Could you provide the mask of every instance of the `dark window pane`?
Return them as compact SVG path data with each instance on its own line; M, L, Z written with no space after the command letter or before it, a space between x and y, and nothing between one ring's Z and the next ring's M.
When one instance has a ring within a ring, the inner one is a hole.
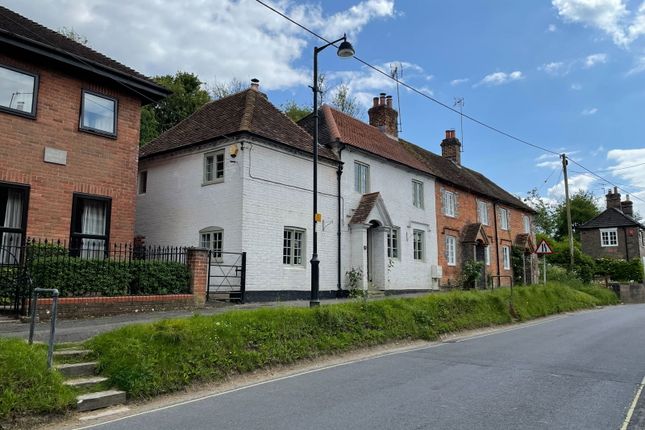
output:
M2 67L0 67L0 106L13 110L33 114L34 108L33 104L36 80L34 76L22 73Z
M114 100L109 99L85 92L83 96L82 128L95 130L111 134L115 134L115 112L116 104Z

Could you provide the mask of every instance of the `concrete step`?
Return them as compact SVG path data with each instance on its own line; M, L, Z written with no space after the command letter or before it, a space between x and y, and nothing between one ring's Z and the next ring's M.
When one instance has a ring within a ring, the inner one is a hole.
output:
M90 377L78 378L69 379L63 382L65 385L70 386L76 388L88 388L99 384L108 380L108 378L99 376L94 376Z
M84 376L91 376L95 374L96 370L97 362L86 362L82 363L60 364L55 366L57 370L58 370L67 378L79 377Z
M109 407L125 403L126 401L126 394L124 391L114 390L109 390L81 395L77 397L77 409L79 412L90 411Z
M90 350L80 349L65 349L61 350L58 350L54 351L54 356L57 357L63 358L74 357L83 357L91 353L91 351Z

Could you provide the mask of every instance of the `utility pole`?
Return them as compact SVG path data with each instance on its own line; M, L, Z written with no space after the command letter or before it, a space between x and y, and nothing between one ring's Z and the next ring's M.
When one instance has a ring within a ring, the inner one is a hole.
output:
M571 215L571 207L569 195L568 176L567 169L568 161L565 153L561 154L563 171L565 194L566 211L567 219L567 225L569 242L570 260L570 268L572 271L574 264L574 244L572 224Z

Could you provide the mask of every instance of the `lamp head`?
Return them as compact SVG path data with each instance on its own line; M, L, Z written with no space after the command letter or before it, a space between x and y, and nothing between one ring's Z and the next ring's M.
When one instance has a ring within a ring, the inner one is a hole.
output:
M349 58L354 56L355 52L354 48L353 47L350 42L349 43L346 39L341 42L341 43L338 49L337 54L339 57L344 58Z

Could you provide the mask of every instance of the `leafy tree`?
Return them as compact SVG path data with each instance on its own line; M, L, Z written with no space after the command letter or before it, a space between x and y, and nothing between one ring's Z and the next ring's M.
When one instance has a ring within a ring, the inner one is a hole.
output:
M311 108L305 105L299 105L293 100L289 100L286 104L282 106L282 111L291 119L296 122L305 117L311 113Z
M356 98L350 95L350 90L348 85L341 83L334 91L332 95L331 104L337 109L353 117L357 118L361 115L362 110Z
M211 99L209 93L202 88L202 83L195 74L180 71L173 75L156 76L152 79L157 83L167 88L173 92L170 96L153 105L149 105L142 108L141 121L141 132L140 143L144 145L181 121L190 115Z
M74 41L83 45L89 46L89 40L85 36L78 33L72 28L63 27L58 29L58 33L59 33L68 38Z
M585 222L596 216L601 212L597 205L594 197L592 193L584 191L580 191L570 197L571 207L571 219L574 226ZM568 236L566 208L566 202L562 201L556 208L554 214L555 230L554 235L557 240L562 240ZM574 232L574 239L579 240L580 236L579 232Z
M208 85L208 90L212 98L216 100L223 98L241 91L245 89L245 85L237 78L233 78L227 82L221 82L216 80L211 84Z
M556 229L556 224L554 214L554 209L552 205L545 202L543 198L539 194L538 190L535 188L528 192L527 196L523 199L525 203L534 209L537 213L534 218L534 222L536 227L537 232L552 237Z

